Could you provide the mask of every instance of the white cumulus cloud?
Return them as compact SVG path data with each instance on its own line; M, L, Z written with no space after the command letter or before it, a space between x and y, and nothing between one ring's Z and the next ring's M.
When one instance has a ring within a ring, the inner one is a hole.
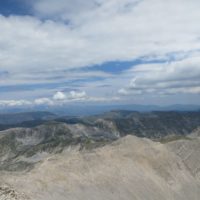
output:
M85 91L70 91L69 96L68 94L68 99L73 100L84 100L88 98L88 97Z
M66 99L66 95L62 92L57 92L53 97L54 100L65 100Z

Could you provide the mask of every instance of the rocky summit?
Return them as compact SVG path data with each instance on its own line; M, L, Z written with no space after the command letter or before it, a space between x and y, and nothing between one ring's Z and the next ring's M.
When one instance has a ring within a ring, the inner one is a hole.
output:
M135 200L147 199L158 200L162 199L171 200L189 200L187 199L199 200L200 192L200 161L199 157L200 153L200 138L197 136L193 136L186 139L175 140L164 144L146 139L139 138L135 136L127 136L107 145L90 150L80 150L79 146L68 147L58 154L37 153L37 156L44 157L35 166L32 170L20 172L9 172L5 170L0 173L1 182L0 193L0 199L39 199L46 200L57 199L62 200L66 199L73 200L104 199L119 200L123 199L128 200L132 199Z

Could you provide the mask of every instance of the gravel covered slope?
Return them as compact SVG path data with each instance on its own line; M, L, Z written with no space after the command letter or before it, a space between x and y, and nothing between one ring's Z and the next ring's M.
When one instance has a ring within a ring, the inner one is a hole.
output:
M176 200L186 200L190 199L195 200L200 200L200 183L198 167L200 163L199 159L200 155L200 141L198 136L194 136L191 140L179 140L163 144L146 139L138 138L134 136L127 136L107 145L96 149L86 150L80 150L78 146L69 147L59 154L52 154L46 157L42 162L37 164L30 172L22 172L12 173L4 172L0 173L2 183L12 186L17 193L22 194L34 200L89 200L87 199L100 200L104 199L111 200ZM3 199L0 193L0 199Z

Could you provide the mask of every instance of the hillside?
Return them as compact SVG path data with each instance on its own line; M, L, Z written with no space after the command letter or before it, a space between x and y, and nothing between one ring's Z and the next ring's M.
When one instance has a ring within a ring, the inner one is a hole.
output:
M71 200L86 200L91 199L100 200L104 199L117 200L148 200L186 200L190 199L195 200L199 200L200 192L200 172L199 168L200 164L199 156L200 150L200 138L195 136L187 140L179 140L164 144L146 139L138 138L134 136L127 136L112 143L102 147L90 150L80 150L78 146L71 147L59 154L48 155L30 171L14 173L4 171L0 174L1 178L0 197L1 200L6 199L1 195L1 191L6 188L14 193L17 199L29 199L52 200L57 199L62 200L66 199Z
M45 112L39 111L41 112L37 111L39 112L29 112L17 113L1 114L0 115L0 125L6 125L19 124L23 122L25 122L37 120L50 120L55 118L57 116L54 114L49 112Z
M5 169L11 171L30 169L38 162L43 158L42 156L51 153L57 153L62 152L65 147L71 146L80 145L80 149L83 148L92 148L103 145L107 143L117 139L119 137L119 133L113 130L109 132L100 128L87 126L80 124L71 125L62 123L54 122L48 122L44 124L33 128L15 128L0 132L0 170Z

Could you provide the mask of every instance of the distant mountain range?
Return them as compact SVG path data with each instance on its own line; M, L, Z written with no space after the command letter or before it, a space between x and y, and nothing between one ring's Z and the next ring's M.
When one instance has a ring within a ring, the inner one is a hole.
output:
M71 124L83 124L87 126L94 126L103 128L107 124L112 124L112 127L120 133L120 136L124 136L129 134L134 135L141 137L154 138L159 138L164 137L168 135L185 135L189 134L194 130L200 126L200 111L162 111L144 112L140 112L121 110L115 111L107 112L101 115L97 115L85 117L63 117L55 119L56 121Z
M56 113L57 115L80 116L92 115L101 114L105 112L109 112L111 110L125 110L142 112L159 111L195 111L200 110L200 105L183 105L179 104L167 106L146 105L138 105L134 104L124 105L107 105L109 104L104 105L84 104L68 104L70 105L50 106L41 106L31 107L7 108L1 108L0 106L0 113L13 113L24 112L28 112L31 110L34 112L40 110L42 110L48 112Z
M0 130L5 130L11 128L23 127L26 128L31 128L48 123L50 124L55 122L74 125L79 124L83 125L87 127L95 127L100 128L104 131L112 133L114 131L118 131L120 136L124 136L129 134L139 136L139 137L158 138L163 137L169 135L185 135L189 134L194 130L200 126L200 111L163 111L141 112L122 110L117 110L113 111L107 112L98 115L84 116L59 116L49 112L34 112L7 114L0 114Z

